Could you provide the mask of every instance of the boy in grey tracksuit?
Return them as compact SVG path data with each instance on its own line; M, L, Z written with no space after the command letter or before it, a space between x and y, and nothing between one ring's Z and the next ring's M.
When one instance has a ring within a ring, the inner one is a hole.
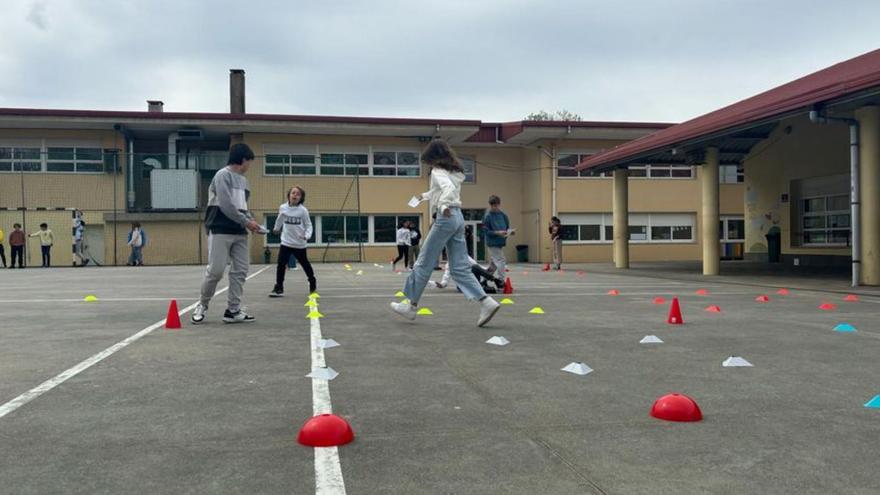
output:
M230 259L228 305L223 317L224 323L254 322L254 317L241 310L241 298L249 267L248 231L257 232L261 228L248 211L247 202L250 193L248 183L243 174L247 172L254 158L254 153L246 144L238 143L231 147L227 166L216 173L209 187L205 225L208 232L208 255L209 261L201 288L200 300L193 312L190 320L196 324L203 322L211 299Z

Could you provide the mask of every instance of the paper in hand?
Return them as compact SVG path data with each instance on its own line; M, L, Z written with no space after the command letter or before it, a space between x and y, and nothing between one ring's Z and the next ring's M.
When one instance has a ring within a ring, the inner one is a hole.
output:
M411 208L415 208L420 204L421 200L418 196L414 196L409 200L408 204Z

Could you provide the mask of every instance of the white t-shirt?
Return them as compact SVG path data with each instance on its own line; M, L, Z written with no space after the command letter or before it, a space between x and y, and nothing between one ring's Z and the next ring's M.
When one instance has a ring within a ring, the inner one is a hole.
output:
M402 227L397 230L396 235L396 241L398 245L402 245L411 246L411 230Z

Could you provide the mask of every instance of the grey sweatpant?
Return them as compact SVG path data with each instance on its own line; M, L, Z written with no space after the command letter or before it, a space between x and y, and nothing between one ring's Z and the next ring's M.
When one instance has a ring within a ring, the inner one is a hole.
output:
M231 312L237 312L240 308L244 284L249 270L248 235L210 234L208 238L208 264L202 285L200 301L203 306L207 308L219 282L222 278L227 264L231 262L229 273L229 284L227 308Z

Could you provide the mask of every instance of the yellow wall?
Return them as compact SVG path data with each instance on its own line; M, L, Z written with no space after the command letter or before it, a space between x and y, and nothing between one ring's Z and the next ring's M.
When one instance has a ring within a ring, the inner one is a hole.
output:
M775 226L781 230L782 254L825 255L837 255L848 256L852 251L848 248L792 247L791 202L791 182L798 179L836 175L849 173L848 128L844 125L820 125L811 123L807 116L788 119L780 123L769 138L755 147L745 161L745 213L746 253L759 256L767 252L766 233ZM782 202L782 194L789 194L789 202Z

